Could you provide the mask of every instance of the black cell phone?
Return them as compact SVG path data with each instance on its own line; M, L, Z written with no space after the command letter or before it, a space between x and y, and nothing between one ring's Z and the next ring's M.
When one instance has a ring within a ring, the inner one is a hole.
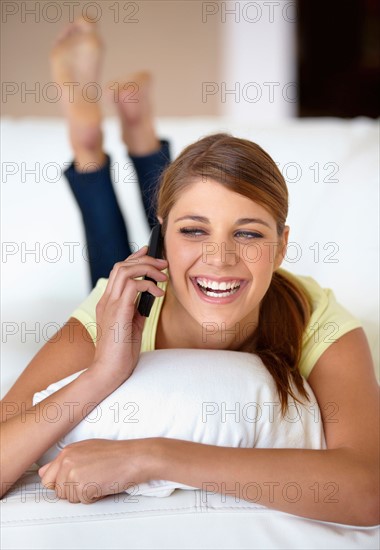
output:
M163 258L163 242L161 228L161 224L156 224L153 228L150 236L147 255L152 257L159 258ZM151 309L153 305L155 297L147 291L141 293L138 305L138 311L142 316L149 317ZM144 280L152 281L156 284L158 283L151 278L145 275Z

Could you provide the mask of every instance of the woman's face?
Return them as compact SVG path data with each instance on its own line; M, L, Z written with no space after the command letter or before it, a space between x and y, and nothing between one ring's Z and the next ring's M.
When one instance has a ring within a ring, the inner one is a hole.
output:
M254 326L258 319L259 305L270 284L273 272L280 265L284 255L288 234L287 227L280 242L278 238L275 219L265 208L245 197L229 190L212 179L204 183L201 178L183 192L169 214L165 239L166 255L169 265L169 283L167 292L170 297L169 303L174 303L200 324L222 330L231 327L236 329L236 322L243 334L253 332Z

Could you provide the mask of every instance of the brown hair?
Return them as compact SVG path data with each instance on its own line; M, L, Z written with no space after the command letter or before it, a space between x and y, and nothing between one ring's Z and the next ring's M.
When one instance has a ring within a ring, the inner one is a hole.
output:
M157 215L163 218L162 230L165 236L169 213L183 190L193 183L194 178L201 178L205 181L209 178L254 201L266 208L276 220L278 237L282 237L288 211L288 192L285 181L273 160L260 146L247 140L236 138L226 134L215 134L204 138L186 148L162 175L157 197ZM280 271L275 271L268 290L260 303L259 323L255 333L242 344L240 350L252 352L259 356L274 379L280 399L282 414L286 412L288 401L288 395L299 401L292 391L292 381L301 395L308 399L298 367L302 349L302 339L304 330L310 315L309 297L296 281L284 276Z

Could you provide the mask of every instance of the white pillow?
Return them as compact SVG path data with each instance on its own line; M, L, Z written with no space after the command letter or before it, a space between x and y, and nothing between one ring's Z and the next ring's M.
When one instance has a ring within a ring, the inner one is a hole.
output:
M318 449L325 448L324 432L316 400L309 385L304 382L311 400L302 406L290 399L287 415L282 418L279 398L273 379L259 358L249 353L221 350L169 349L142 353L132 376L102 402L72 430L60 440L41 457L38 463L42 465L52 460L65 446L78 441L95 438L119 440L153 437L163 437L179 439L220 446L252 448L299 448ZM169 496L176 488L195 489L180 483L162 480L152 480L129 490L135 495ZM34 395L33 404L38 403L75 379L83 370L58 382L52 384L46 389Z

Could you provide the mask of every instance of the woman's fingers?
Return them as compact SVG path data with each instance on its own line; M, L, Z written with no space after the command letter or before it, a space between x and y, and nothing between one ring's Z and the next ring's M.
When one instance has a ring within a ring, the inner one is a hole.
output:
M43 466L39 468L38 473L40 475L41 479L51 464L51 462L48 463Z
M158 281L165 281L167 277L160 271L167 267L167 261L158 259L145 255L141 256L130 257L125 261L116 263L111 272L107 286L103 296L106 303L111 295L116 299L119 297L125 284L126 278L134 279L134 278L147 276Z
M107 440L87 440L74 443L65 447L53 461L42 467L39 471L42 475L41 483L46 487L54 490L58 498L66 500L72 503L83 503L87 504L95 502L108 494L114 494L114 483L110 481L110 469L115 464L115 442ZM117 451L116 458L120 460L120 453Z
M165 291L157 286L154 282L145 280L138 281L134 280L129 282L125 286L123 291L118 300L126 308L130 306L134 308L134 304L138 293L141 293L146 291L156 297L161 297L165 295Z
M149 260L149 263L145 263L131 268L127 267L127 268L120 267L117 278L115 278L112 289L110 293L109 298L117 300L119 299L128 283L132 288L137 286L131 284L139 281L138 277L143 277L147 276L157 282L163 282L167 280L167 275L160 270L159 266L152 264ZM148 290L148 288L143 288L139 285L138 291L144 290ZM154 282L150 282L155 286L156 286ZM149 286L153 288L151 284Z
M72 503L78 503L82 501L82 498L86 498L82 494L84 491L79 481L70 480L70 468L66 467L64 463L62 463L57 475L56 483L55 487L55 491L57 495L60 499L65 499Z
M78 492L79 483L71 482L66 479L66 476L63 470L63 465L57 460L56 460L39 469L39 474L41 477L41 482L43 486L49 489L54 490L58 498L67 500L73 503L77 503L81 502Z
M147 253L149 247L145 246L134 253L124 260L116 263L110 273L108 280L107 286L105 292L102 296L109 294L112 288L113 282L116 276L118 269L120 265L129 263L129 265L136 265L139 261L139 259Z
M118 301L121 297L125 289L129 288L131 292L127 294L131 297L131 305L134 304L138 292L148 291L157 296L161 296L165 293L152 281L163 282L167 280L167 275L163 273L158 269L151 265L140 265L138 269L128 270L119 269L118 277L114 279L112 287L102 297L97 306L97 316L99 315L99 321L103 315L107 305ZM144 279L145 276L150 277L153 281Z
M148 247L144 246L136 252L124 260L119 262L115 263L109 277L109 283L111 283L111 286L117 274L118 270L121 266L129 266L138 265L143 257L147 255Z
M56 486L56 480L59 467L57 461L53 459L53 461L45 465L39 469L38 473L41 478L41 482L44 487L55 490Z
M82 501L80 491L80 486L79 482L71 481L69 479L70 470L73 466L72 461L64 452L51 462L40 468L38 472L41 478L41 482L44 487L54 490L58 498L67 500L73 503L78 503ZM86 499L86 495L83 496L84 500Z

